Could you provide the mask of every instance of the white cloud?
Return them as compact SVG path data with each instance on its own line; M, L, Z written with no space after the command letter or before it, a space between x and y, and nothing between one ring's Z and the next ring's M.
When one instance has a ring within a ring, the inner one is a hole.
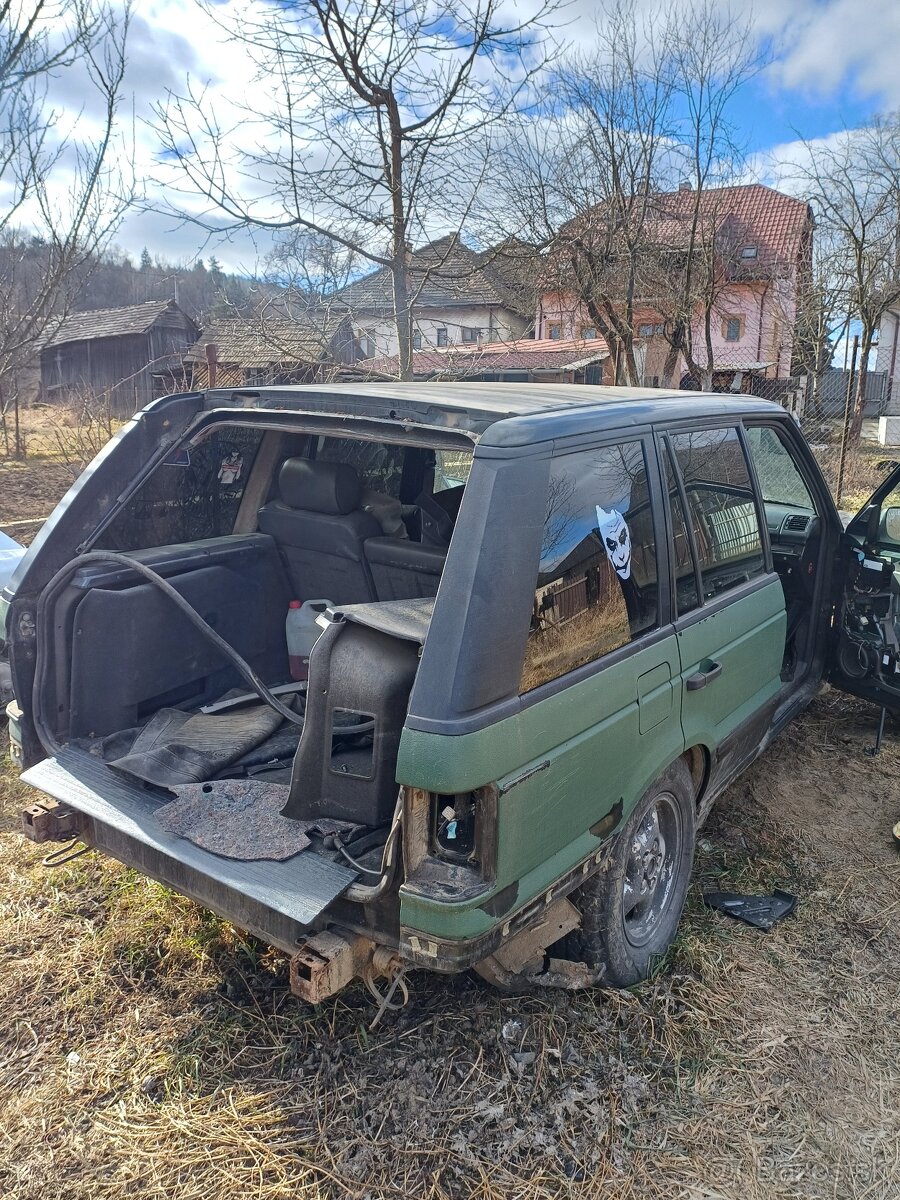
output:
M160 163L160 141L152 125L152 108L169 91L183 91L187 78L208 89L208 95L225 125L242 121L241 104L265 115L270 102L268 83L254 79L255 69L246 49L222 31L215 16L230 17L255 5L253 0L221 0L210 13L192 0L138 0L129 46L127 86L134 99L135 131L134 162L137 173L151 179L149 198L156 203L176 184L177 172ZM837 127L842 97L853 94L867 98L874 107L900 107L900 0L783 0L756 0L752 17L761 38L772 38L778 53L768 75L774 92L796 91L831 102ZM145 211L130 216L121 230L120 243L135 254L145 243L153 253L179 259L214 252L231 269L251 268L266 248L241 235L230 243L208 242L201 230ZM90 132L95 114L82 76L73 70L54 83L54 101L72 117L80 113L79 133ZM598 10L598 0L575 0L563 11L566 24L560 35L586 47ZM756 158L754 172L768 181L789 187L789 166L800 150L793 142ZM539 0L509 0L509 11L521 19ZM641 0L650 20L659 0ZM246 122L240 132L245 140L259 135ZM734 3L735 20L746 19L747 10ZM123 106L123 125L131 118ZM678 6L691 0L670 0Z

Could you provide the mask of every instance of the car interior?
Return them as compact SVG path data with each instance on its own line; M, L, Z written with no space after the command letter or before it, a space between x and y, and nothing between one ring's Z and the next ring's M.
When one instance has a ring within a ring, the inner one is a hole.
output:
M326 812L368 829L388 822L396 801L395 758L415 670L470 468L471 450L400 444L222 426L161 462L95 539L87 557L52 594L52 645L42 686L43 720L57 743L83 747L145 786L173 788L179 783L252 778L291 786L291 764L304 733L309 747L328 746L327 762L310 763L316 749L303 755L307 781L318 771L320 787L293 787L291 816L312 820ZM290 602L325 601L345 637L309 663L309 682L291 680L285 626ZM260 725L258 714L266 709L241 672L197 623L198 616L291 711ZM351 667L342 691L332 687L328 706L307 702L335 655L350 655ZM152 574L142 576L114 556L121 551ZM178 605L153 576L169 584L186 604Z

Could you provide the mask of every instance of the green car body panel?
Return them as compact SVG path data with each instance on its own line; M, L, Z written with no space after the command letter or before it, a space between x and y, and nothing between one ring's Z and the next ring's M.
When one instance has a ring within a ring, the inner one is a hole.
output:
M469 734L448 736L404 729L397 772L400 782L438 793L466 792L493 781L499 786L496 877L483 893L465 902L434 901L401 887L401 926L445 938L467 938L488 932L499 921L483 908L490 898L518 883L514 907L520 907L593 852L611 834L659 773L684 750L680 708L678 647L672 629L665 636L624 656L621 661L596 667L587 677L525 707L522 712ZM597 837L589 831L621 802L620 820Z
M758 713L764 714L782 686L780 675L786 627L786 614L783 588L777 576L765 576L764 584L741 595L727 597L727 602L711 613L700 609L701 615L678 631L678 641L681 661L682 703L682 722L686 746L702 745L714 752ZM687 679L712 661L722 666L720 675L703 688L692 691L687 689Z

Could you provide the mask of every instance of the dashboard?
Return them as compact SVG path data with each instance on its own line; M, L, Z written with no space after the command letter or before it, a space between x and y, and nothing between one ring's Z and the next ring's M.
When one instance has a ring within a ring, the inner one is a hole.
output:
M774 555L783 555L789 558L799 558L808 540L818 534L820 523L814 511L807 508L765 502L764 506L770 541Z

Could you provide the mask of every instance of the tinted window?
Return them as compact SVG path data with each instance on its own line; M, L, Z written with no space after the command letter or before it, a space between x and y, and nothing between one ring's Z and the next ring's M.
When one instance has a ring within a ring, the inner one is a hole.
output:
M561 457L552 463L541 557L521 690L527 691L602 656L656 626L658 598L656 552L644 454L640 443L634 442Z
M363 489L390 496L399 499L403 469L405 448L401 445L337 438L321 437L314 456L319 460L348 463L356 469Z
M682 615L695 609L700 603L698 593L694 563L681 496L673 469L671 456L667 450L663 457L666 475L666 482L672 526L673 542L672 553L675 588L676 615Z
M238 426L218 426L199 444L177 448L150 476L127 503L96 542L97 547L116 550L143 549L226 535L232 532L246 482L262 436L262 431Z
M765 565L756 507L747 463L736 429L720 429L673 435L671 439L677 463L683 479L688 502L689 516L700 567L704 599L710 599L763 573Z

